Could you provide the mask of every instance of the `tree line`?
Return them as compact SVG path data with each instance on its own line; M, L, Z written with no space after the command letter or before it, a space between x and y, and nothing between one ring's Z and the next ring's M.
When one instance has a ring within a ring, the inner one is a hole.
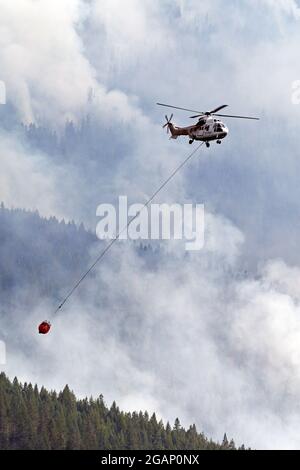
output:
M130 449L181 450L185 449L200 450L236 449L234 441L229 441L225 433L222 444L214 442L198 432L195 425L191 425L188 429L182 427L178 418L172 427L169 423L165 424L154 415L150 416L147 412L127 412L121 411L115 402L109 408L105 403L102 395L95 399L87 398L78 400L67 384L61 393L46 390L30 383L20 383L16 378L11 382L5 374L1 372L0 377L0 449L20 449L78 449L119 450Z

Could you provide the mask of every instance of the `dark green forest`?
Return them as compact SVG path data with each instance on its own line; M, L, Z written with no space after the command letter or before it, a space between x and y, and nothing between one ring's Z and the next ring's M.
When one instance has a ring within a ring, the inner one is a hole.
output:
M168 449L217 450L221 449L236 450L233 440L229 441L225 433L222 445L206 438L203 434L198 432L195 425L191 425L187 430L182 427L178 418L172 427L169 423L165 424L157 419L155 414L149 416L147 412L122 412L114 402L111 407L107 407L101 395L96 399L87 399L77 400L74 394L67 386L59 393L25 383L21 384L16 378L11 382L4 373L0 373L0 449L105 449L109 450L138 449Z

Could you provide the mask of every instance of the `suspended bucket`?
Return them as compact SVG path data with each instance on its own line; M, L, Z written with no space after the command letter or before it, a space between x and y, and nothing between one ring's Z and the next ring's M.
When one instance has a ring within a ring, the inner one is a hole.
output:
M47 334L50 330L51 326L50 322L46 321L43 321L38 327L39 334Z

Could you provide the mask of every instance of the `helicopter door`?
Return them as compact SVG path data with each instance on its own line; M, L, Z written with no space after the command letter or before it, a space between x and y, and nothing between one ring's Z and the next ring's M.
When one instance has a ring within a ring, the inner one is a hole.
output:
M208 123L206 126L205 124L204 131L205 136L206 135L210 133L210 127Z

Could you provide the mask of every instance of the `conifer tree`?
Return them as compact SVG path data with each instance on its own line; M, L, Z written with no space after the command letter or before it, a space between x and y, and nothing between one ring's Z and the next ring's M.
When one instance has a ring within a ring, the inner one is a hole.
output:
M147 412L123 413L115 403L108 409L103 400L102 396L95 400L91 399L78 400L67 385L61 393L49 392L43 387L39 390L37 386L29 384L20 384L16 378L12 384L2 372L0 376L0 449L112 449L193 449L197 450L206 449L221 449L235 450L235 445L233 439L229 442L225 433L222 445L206 439L204 435L198 433L195 425L190 426L187 432L176 418L173 429L168 422L165 427L162 421L158 421L154 412L150 418Z

